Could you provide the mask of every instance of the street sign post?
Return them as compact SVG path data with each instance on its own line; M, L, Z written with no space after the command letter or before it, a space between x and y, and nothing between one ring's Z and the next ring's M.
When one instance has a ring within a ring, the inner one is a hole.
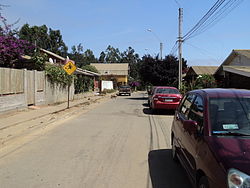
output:
M66 72L69 76L70 75L74 73L76 69L76 67L74 63L72 63L74 62L70 60L68 61L67 61L65 65L64 64L63 68Z
M68 59L66 63L63 67L63 68L66 72L69 76L70 75L74 73L77 67L75 65L73 61L69 60ZM68 104L67 108L69 108L69 104L70 90L70 84L68 84Z

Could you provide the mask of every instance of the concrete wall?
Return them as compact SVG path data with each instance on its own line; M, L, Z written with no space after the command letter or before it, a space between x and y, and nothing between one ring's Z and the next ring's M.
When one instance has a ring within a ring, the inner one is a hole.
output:
M64 102L68 100L68 87L63 87L59 85L55 84L51 84L47 79L46 81L46 103L49 104L59 103ZM73 100L74 96L74 85L73 83L70 87L70 100Z
M27 107L26 99L24 94L17 94L13 95L8 95L0 96L0 113L3 112L5 112L13 110L18 110L23 109Z
M64 102L68 100L68 88L60 86L55 84L53 85L46 79L45 72L41 71L28 71L24 69L21 70L4 68L0 68L0 113L7 112L7 111L23 109L28 107L28 105L39 105L59 103ZM70 100L73 100L74 94L74 83L70 87ZM31 87L34 88L34 91L30 89L30 83L35 83ZM30 98L34 99L32 103L27 101L31 101ZM32 82L29 80L32 79Z

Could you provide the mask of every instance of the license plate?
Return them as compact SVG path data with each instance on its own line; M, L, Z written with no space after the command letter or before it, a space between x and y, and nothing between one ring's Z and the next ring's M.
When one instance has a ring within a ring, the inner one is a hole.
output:
M165 102L173 102L173 99L165 99Z

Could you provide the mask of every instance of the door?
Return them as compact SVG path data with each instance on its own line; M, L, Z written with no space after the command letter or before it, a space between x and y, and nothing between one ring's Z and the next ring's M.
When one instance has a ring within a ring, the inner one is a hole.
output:
M193 104L192 104L187 117L189 121L190 120L197 122L197 127L196 125L197 133L198 134L193 134L184 130L183 131L183 137L182 144L185 160L187 164L187 168L191 177L195 178L196 170L196 163L197 153L199 150L199 146L203 141L203 131L204 117L203 119L204 103L203 99L200 95L196 95Z
M187 161L185 143L184 143L186 139L185 137L187 136L183 127L183 122L186 120L188 120L188 115L195 97L195 95L193 94L187 94L184 98L182 103L180 106L180 107L177 112L175 120L175 124L174 129L175 127L176 148L178 153L180 158L181 158L181 162L182 162L184 167L186 168L187 166L188 161Z

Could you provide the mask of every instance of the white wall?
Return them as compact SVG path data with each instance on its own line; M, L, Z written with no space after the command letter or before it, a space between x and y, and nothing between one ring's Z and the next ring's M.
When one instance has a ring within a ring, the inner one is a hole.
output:
M113 89L113 81L101 81L101 91L103 91L105 89Z

